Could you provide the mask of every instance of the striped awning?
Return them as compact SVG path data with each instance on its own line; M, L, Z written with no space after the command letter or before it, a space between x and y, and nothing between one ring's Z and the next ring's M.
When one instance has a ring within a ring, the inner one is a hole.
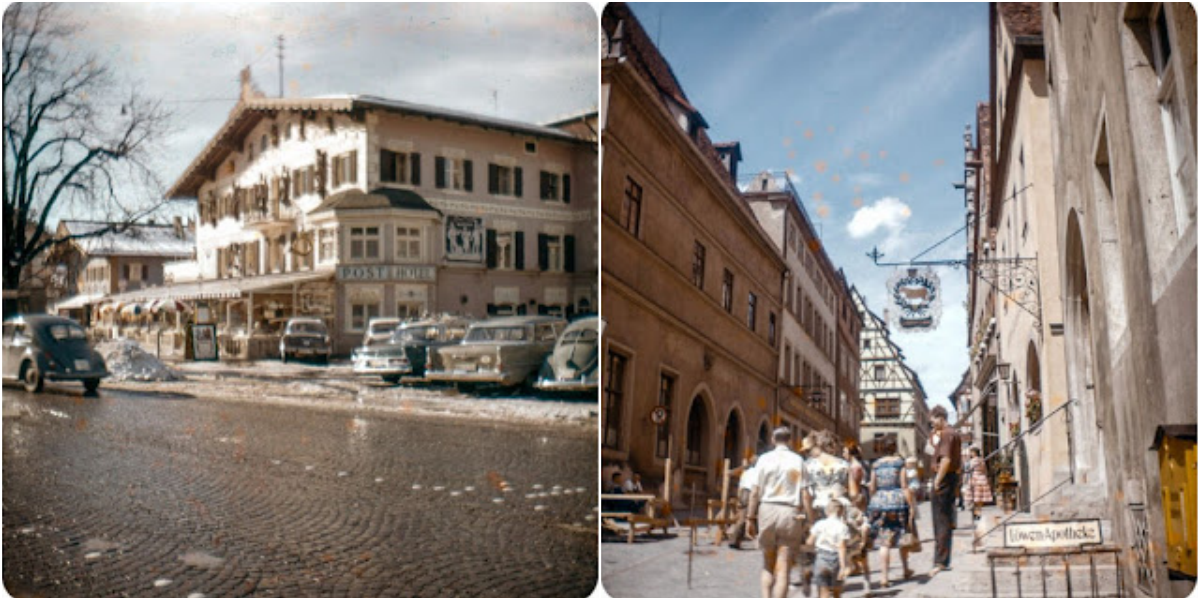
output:
M246 293L282 288L296 284L327 279L332 280L335 273L330 270L276 274L232 279L205 280L146 288L108 296L108 302L142 302L158 300L192 300L241 298Z

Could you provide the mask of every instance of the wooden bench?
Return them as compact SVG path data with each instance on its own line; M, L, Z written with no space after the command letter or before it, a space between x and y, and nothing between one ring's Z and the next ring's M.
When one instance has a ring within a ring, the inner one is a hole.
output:
M601 502L608 501L621 501L644 502L644 512L638 513L626 511L613 511L601 512L600 516L602 526L620 535L625 535L628 543L632 543L635 535L642 533L649 533L656 529L662 529L664 534L668 533L669 519L658 516L659 511L667 508L666 503L654 495L632 494L601 494Z

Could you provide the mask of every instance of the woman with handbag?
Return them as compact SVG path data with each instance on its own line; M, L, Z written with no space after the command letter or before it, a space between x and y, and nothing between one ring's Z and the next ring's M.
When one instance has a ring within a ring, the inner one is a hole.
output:
M916 513L913 496L909 488L904 459L898 456L896 450L897 445L895 437L885 437L881 443L881 449L884 456L875 461L868 486L871 498L868 507L872 536L880 546L880 557L883 588L890 587L889 573L890 549L898 546L903 569L903 578L907 580L914 575L908 564L909 549L901 539L912 530L912 523Z

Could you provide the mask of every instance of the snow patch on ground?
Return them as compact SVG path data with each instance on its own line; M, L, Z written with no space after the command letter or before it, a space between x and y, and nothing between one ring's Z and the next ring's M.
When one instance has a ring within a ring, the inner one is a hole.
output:
M133 340L126 338L118 338L96 345L96 351L102 355L110 373L110 381L178 381L183 379L182 375L171 369L153 355L146 352Z

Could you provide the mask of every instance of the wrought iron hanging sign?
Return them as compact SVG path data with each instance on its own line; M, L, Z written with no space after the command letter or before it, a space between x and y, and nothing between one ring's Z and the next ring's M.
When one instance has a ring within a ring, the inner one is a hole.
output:
M940 279L932 269L907 268L896 272L888 281L887 285L893 302L899 310L892 312L892 325L904 331L930 331L938 326L941 314Z

